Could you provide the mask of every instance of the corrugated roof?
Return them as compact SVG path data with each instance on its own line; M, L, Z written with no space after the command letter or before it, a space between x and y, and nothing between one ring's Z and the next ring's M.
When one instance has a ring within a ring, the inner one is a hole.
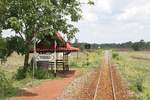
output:
M57 32L57 34L56 32L54 36L63 43L61 44L63 45L58 45L56 48L56 52L75 52L79 51L79 48L76 48L72 46L70 42L66 42L63 38L60 33ZM53 40L48 40L49 42L53 42L50 44L52 45L44 46L44 41L42 41L38 44L37 45L36 52L44 52L42 53L49 52L54 52L55 50L54 40L52 41ZM51 38L49 39L51 39L52 36L47 36ZM33 48L32 50L29 52L33 52Z

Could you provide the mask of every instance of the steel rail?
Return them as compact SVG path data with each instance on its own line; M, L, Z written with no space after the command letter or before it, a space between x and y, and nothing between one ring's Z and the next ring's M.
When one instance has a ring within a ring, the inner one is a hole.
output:
M101 73L101 67L100 69L99 76L98 80L95 91L93 100L96 100L98 90L100 81Z
M113 100L118 100L116 99L115 86L114 86L115 84L114 84L114 80L113 80L113 72L112 72L112 67L110 62L110 57L108 56L108 60L107 63L109 68L109 72L110 72L110 80L111 80L112 94L113 95ZM98 88L99 88L100 80L101 80L101 70L100 70L100 72L99 72L99 78L98 78L98 82L97 82L96 89L95 89L94 97L93 100L96 100L97 94L98 93ZM105 60L103 61L103 64ZM100 68L100 69L102 69ZM103 66L102 66L103 67Z
M116 99L115 86L113 76L112 67L110 62L110 58L109 56L108 65L110 72L110 76L111 80L112 90L113 100L118 100Z

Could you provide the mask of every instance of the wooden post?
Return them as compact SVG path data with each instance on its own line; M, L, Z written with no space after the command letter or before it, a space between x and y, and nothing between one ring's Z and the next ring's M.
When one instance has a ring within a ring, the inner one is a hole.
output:
M65 69L65 56L63 51L63 72Z
M68 54L67 55L67 71L69 71L69 65Z
M89 55L87 51L87 67L89 64Z
M80 52L77 52L77 56L76 63L78 62L79 54L78 53Z
M57 66L57 57L56 50L57 46L56 39L54 44L55 46L54 54L55 58L54 67L54 75L56 78Z

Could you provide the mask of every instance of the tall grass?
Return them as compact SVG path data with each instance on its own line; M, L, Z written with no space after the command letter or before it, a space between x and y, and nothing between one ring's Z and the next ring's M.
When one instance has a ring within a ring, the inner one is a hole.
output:
M86 70L90 70L91 69L99 66L102 58L102 50L93 50L89 52L85 51L87 52L80 52L79 55L78 59L75 54L75 56L73 56L70 60L70 64L69 62L70 66L71 67L76 68L80 68L86 71Z
M149 86L150 82L150 61L141 59L135 59L131 57L134 56L138 56L142 58L145 57L143 58L148 57L146 58L150 57L150 53L140 52L119 52L120 59L119 60L117 59L113 59L113 62L117 64L118 67L117 67L120 71L123 77L128 81L129 87L132 92L134 92L135 95L134 100L150 100L149 95L150 97L150 84Z
M8 77L7 76L5 72L5 71L0 69L0 100L3 100L16 94L16 90L18 90L14 87L13 86L13 80Z

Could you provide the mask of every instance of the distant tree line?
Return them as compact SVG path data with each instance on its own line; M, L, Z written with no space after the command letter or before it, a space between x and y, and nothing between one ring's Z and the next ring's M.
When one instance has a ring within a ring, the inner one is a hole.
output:
M131 42L131 41L124 43L107 43L103 44L91 43L74 43L74 46L78 47L82 50L87 49L84 47L88 44L90 44L91 49L95 49L99 48L106 49L113 49L111 48L116 49L130 49L131 51L131 49L136 51L145 50L150 50L150 42L146 42L143 40L138 41L140 42Z

